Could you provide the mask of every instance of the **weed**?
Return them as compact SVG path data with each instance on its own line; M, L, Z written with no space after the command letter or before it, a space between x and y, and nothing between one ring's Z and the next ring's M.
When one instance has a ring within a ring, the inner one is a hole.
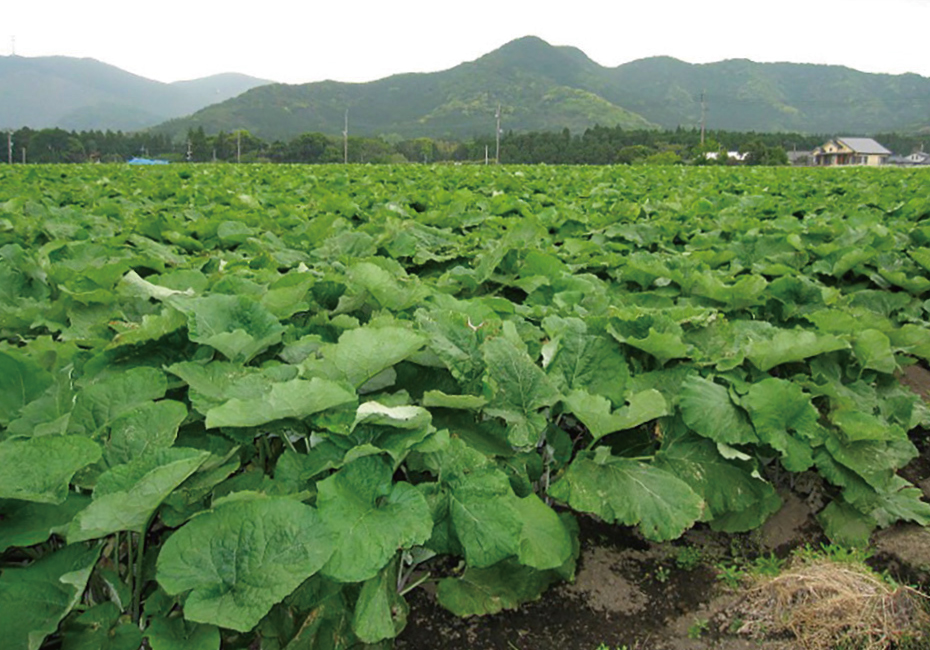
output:
M747 572L740 566L736 564L730 564L728 565L720 564L716 566L717 574L717 580L723 582L729 589L736 589L740 587L743 582L747 577Z
M758 556L754 561L751 568L751 574L758 576L765 576L772 577L776 576L781 572L785 562L772 554Z
M687 633L688 638L694 640L700 639L707 630L710 622L706 619L695 619L693 623L689 627Z
M700 549L692 546L686 546L678 549L675 561L677 566L682 570L691 571L701 564L703 557Z
M656 581L660 583L665 584L668 580L670 576L670 569L664 566L658 566L655 571L654 577Z

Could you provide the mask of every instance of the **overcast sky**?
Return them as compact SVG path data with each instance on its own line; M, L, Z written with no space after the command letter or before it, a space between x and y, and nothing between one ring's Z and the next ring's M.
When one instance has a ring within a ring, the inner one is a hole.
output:
M239 72L276 81L299 83L322 80L367 81L397 73L441 70L478 57L519 36L536 35L553 44L576 46L601 65L612 66L653 55L670 55L695 64L731 58L838 64L865 71L930 75L925 33L930 23L930 0L576 0L557 2L546 0L473 0L451 3L434 0L322 0L242 2L206 0L0 0L0 53L10 54L15 36L15 53L24 56L62 55L94 58L159 81L177 81L223 72Z

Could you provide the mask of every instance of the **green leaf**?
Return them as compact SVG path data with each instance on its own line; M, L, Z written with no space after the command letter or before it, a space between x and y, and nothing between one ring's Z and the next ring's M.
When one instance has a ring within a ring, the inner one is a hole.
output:
M594 452L581 452L569 466L565 472L549 489L549 496L566 503L576 510L593 513L609 522L617 522L627 525L638 525L646 539L661 541L676 539L702 516L704 503L688 484L666 470L634 460L611 456L607 448L600 447Z
M118 418L128 414L149 401L162 398L167 390L167 381L163 372L155 368L139 367L120 373L107 376L101 380L86 387L76 397L66 433L91 437L98 436Z
M367 456L353 461L328 478L317 483L318 494L317 505L322 521L336 536L336 549L323 571L324 575L343 582L359 582L372 578L386 565L399 549L425 543L431 535L433 524L428 504L420 491L408 483L402 482L392 483L392 467L379 456Z
M15 650L39 650L46 636L56 631L60 622L79 603L99 554L101 547L87 548L82 545L71 545L43 557L27 567L6 567L0 577L0 627L3 631L5 647Z
M826 449L833 458L845 467L852 470L878 492L886 491L892 486L896 471L918 456L918 451L910 440L874 441L869 440L853 442L844 441L835 436L830 436L826 441Z
M63 646L68 650L137 650L142 644L142 634L138 625L127 619L121 620L119 607L114 602L104 602L90 608L67 622L63 631Z
M485 411L490 416L503 418L508 424L508 440L513 447L527 447L536 444L546 427L547 419L538 411L553 404L561 397L543 370L532 361L527 352L518 348L508 338L501 337L488 340L482 346L483 357L486 365L485 382L490 399Z
M236 398L230 399L223 404L207 411L206 416L206 428L229 427L251 427L284 418L301 418L342 405L353 403L357 400L355 393L332 381L315 377L309 380L298 379L272 384L268 392L257 397L244 399Z
M574 390L563 400L568 410L574 414L588 429L595 440L614 432L630 429L668 414L668 405L662 394L653 388L632 395L629 399L629 404L611 413L610 408L611 404L605 397L594 395L582 390Z
M7 431L8 437L28 437L50 435L61 435L65 433L74 404L75 395L71 375L71 368L66 368L56 373L54 382L42 395L28 403L21 411L18 418L10 422Z
M487 404L487 400L483 397L468 395L449 395L437 390L429 390L424 393L422 400L422 406L430 408L445 408L454 409L477 410L482 408Z
M892 488L878 496L878 507L872 512L872 516L880 526L887 527L898 521L910 521L922 526L930 525L930 505L922 500L923 492L900 476L896 476Z
M843 433L848 441L852 442L863 441L876 441L907 440L907 435L903 428L889 423L883 419L854 408L840 408L830 413L830 419Z
M758 443L758 438L745 411L734 404L726 387L695 374L689 376L682 384L679 403L684 422L695 432L714 441L727 444L743 444Z
M204 297L186 298L177 296L168 298L170 304L187 315L189 336L192 341L213 347L231 361L245 363L269 347L280 342L284 328L272 314L253 299L243 295L212 294Z
M885 373L892 374L897 370L897 366L888 336L876 329L867 329L858 333L853 344L853 351L863 368L876 370Z
M849 348L849 343L832 335L818 335L815 331L799 330L779 330L771 340L755 340L749 345L746 356L759 370L766 371L784 363L801 361L810 357L838 350Z
M810 398L798 385L786 380L768 378L751 386L742 403L747 409L760 440L780 452L785 468L793 472L804 472L813 465L813 447L823 441L823 432L818 423L819 415Z
M383 371L408 358L425 345L426 339L420 334L412 330L400 327L363 327L345 331L339 338L338 344L325 349L323 354L352 386L358 388Z
M684 481L707 503L705 518L717 530L733 533L755 529L781 507L781 501L772 485L761 478L751 463L724 459L714 442L687 433L675 435L674 429L667 432L660 450L656 455L655 466L664 470Z
M99 460L102 453L97 443L81 436L44 436L30 439L11 439L0 442L0 467L9 468L0 474L0 498L18 499L42 503L57 504L65 501L71 479L77 471ZM8 469L16 468L15 472Z
M167 496L202 465L210 455L208 451L180 448L172 448L157 451L125 464L115 466L100 476L94 491L92 503L75 517L68 530L67 537L70 543L102 537L118 531L128 531L143 533L155 511Z
M365 643L372 644L395 637L401 633L406 625L409 608L403 597L398 594L396 583L397 568L393 563L379 572L376 576L364 582L354 609L352 624L352 629L358 638Z
M174 618L156 617L151 620L145 632L151 650L219 650L221 646L220 632L216 626L191 623L179 616Z
M171 400L162 401L145 403L128 414L114 420L111 426L110 437L104 456L109 465L118 465L161 449L169 448L174 442L179 427L189 414L184 403Z
M16 500L0 500L0 520L3 524L0 528L0 553L11 547L25 547L44 542L53 534L63 534L76 514L90 503L90 496L73 493L68 494L67 499L60 504L34 503Z
M522 524L518 553L519 563L541 570L558 568L564 565L572 555L573 546L571 534L557 513L548 506L535 494L519 499L518 510Z
M15 356L6 352L0 352L0 427L4 427L17 417L25 405L37 398L51 385L52 381L51 375L31 360L25 357Z
M368 262L362 262L352 266L347 273L349 281L363 288L375 299L380 307L395 312L410 308L420 302L429 294L428 290L418 284L415 277L392 273L378 265Z
M552 339L544 350L544 365L556 388L564 393L577 389L585 390L593 394L606 396L615 406L623 403L630 377L629 367L620 347L613 341L605 336L587 334L585 322L576 318L564 319L550 315L543 322L543 326Z
M417 313L417 324L429 337L429 347L441 360L460 384L464 392L477 392L480 388L480 383L483 367L478 326L484 325L482 321L473 324L468 314L452 311L437 311L426 312L420 309Z
M191 590L184 604L184 617L190 621L216 625L244 632L253 628L270 609L326 563L334 551L335 541L314 508L287 498L263 498L253 497L228 501L193 519L167 539L158 556L156 578L168 595L175 595Z
M828 538L835 543L850 547L864 547L868 546L871 535L876 526L875 518L861 512L852 506L842 501L833 501L821 512L817 516Z
M463 548L466 561L472 567L487 567L519 552L524 526L519 508L520 503L513 491L508 478L503 472L490 468L468 474L454 484L450 492L449 507L455 533Z
M213 360L208 363L184 362L171 365L165 370L179 377L190 386L189 397L195 410L205 415L211 409L221 405L231 399L247 400L256 399L270 391L273 384L295 379L299 371L296 367L287 365L273 366L261 369L220 361Z
M512 558L486 568L469 567L460 578L445 578L438 583L437 597L441 605L459 617L479 616L497 613L505 609L515 609L528 602L538 599L549 586L560 579L556 571L540 571L523 565Z

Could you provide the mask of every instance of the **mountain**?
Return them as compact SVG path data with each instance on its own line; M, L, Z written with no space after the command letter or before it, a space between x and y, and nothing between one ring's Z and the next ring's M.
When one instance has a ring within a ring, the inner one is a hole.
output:
M207 132L244 128L265 139L287 139L311 130L338 136L343 130L346 109L353 135L420 136L463 138L493 134L497 105L502 107L502 129L517 131L568 129L577 132L596 124L629 128L695 128L701 123L703 93L707 128L742 131L870 134L885 131L912 131L930 123L930 79L915 74L893 75L865 73L841 66L783 63L756 63L742 58L706 64L692 64L668 57L651 57L611 68L598 65L577 48L551 45L536 37L523 37L477 59L440 72L396 75L368 83L321 82L298 85L275 84L252 89L241 95L157 127L159 131L180 135L201 125Z
M521 131L563 129L581 130L596 123L627 128L658 128L648 120L606 99L596 90L603 68L574 47L555 47L535 37L525 37L480 58L441 72L400 74L364 84L327 81L299 85L276 84L250 90L239 97L202 110L187 118L172 121L157 128L175 134L185 134L187 129L201 126L208 132L245 128L263 139L287 139L309 130L338 135L344 129L345 111L349 111L350 133L357 135L422 136L463 138L493 132L498 104L502 110L502 128Z
M189 114L211 104L226 100L250 89L271 82L238 74L221 74L199 79L168 84L148 79L92 59L54 56L42 57L0 56L0 128L27 126L33 128L59 127L71 130L109 129L114 130L135 130L157 124L172 118Z

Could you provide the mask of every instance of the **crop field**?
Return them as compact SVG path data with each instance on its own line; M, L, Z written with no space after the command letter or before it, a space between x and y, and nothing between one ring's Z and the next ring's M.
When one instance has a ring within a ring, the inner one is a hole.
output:
M632 528L647 541L675 540L695 525L732 534L756 529L781 507L784 493L802 479L823 505L816 516L829 540L864 546L873 531L903 521L930 524L930 504L898 471L919 454L914 442L930 424L927 406L897 379L904 368L930 360L930 176L921 170L881 169L273 166L173 165L154 168L95 166L0 166L0 627L11 648L138 648L145 637L152 650L246 648L389 647L408 621L408 593L428 581L440 606L463 618L519 607L575 575L581 517Z

